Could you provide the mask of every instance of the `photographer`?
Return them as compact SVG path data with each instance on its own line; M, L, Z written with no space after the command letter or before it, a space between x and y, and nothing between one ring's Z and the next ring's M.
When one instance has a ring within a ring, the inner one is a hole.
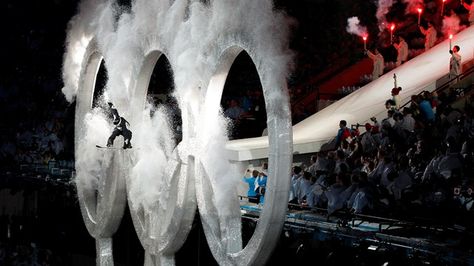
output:
M453 190L453 196L454 200L458 205L462 209L467 211L471 210L474 203L474 191L472 187L471 186L467 187L455 186Z
M263 172L259 172L255 182L255 190L257 197L259 200L259 204L263 204L264 202L264 198L266 189L267 179L267 175Z
M249 190L248 188L247 194L248 200L249 202L258 204L259 202L259 197L257 196L256 189L257 178L259 174L260 173L256 170L251 171L250 169L247 169L246 174L251 174L250 177L248 177L244 176L243 181L248 184Z

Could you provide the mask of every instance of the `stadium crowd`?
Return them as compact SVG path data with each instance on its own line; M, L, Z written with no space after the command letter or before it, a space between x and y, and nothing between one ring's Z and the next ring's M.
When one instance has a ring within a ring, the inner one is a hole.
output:
M413 214L430 216L430 212L437 209L445 212L461 214L474 211L472 207L474 200L474 179L472 175L474 158L474 98L471 94L459 96L457 90L450 89L449 92L431 93L426 91L419 95L415 95L410 105L397 109L394 101L390 99L386 101L387 116L381 121L371 117L372 122L364 125L355 124L350 128L345 120L340 121L340 128L333 143L334 148L319 152L311 157L311 163L307 165L294 165L292 174L289 200L290 208L326 208L329 215L339 210L343 210L353 213L375 214L384 217L408 217ZM360 134L359 127L363 127L364 133Z

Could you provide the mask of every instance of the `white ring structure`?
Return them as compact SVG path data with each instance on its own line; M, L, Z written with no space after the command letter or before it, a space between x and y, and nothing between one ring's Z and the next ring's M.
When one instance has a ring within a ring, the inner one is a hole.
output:
M275 12L271 0L241 0L238 5L232 0L212 1L207 5L197 1L133 0L132 14L122 14L116 23L117 6L111 1L83 0L79 14L72 20L68 38L68 47L63 72L66 98L76 97L76 165L78 194L84 221L89 232L97 241L97 265L113 265L111 238L119 225L127 199L137 234L146 252L145 265L174 265L174 255L184 242L190 229L197 206L211 251L217 262L222 265L262 265L268 259L279 237L284 220L287 204L292 153L292 137L289 102L286 90L286 78L289 55L285 33L286 27L282 15ZM212 132L206 127L221 119L220 102L225 81L230 68L238 54L245 50L254 62L262 85L267 113L269 174L265 204L255 232L246 247L242 247L239 203L234 194L224 205L217 201L220 188L214 182L218 177L212 168L219 163L232 164L225 156L213 161L207 155L224 146L214 143ZM94 144L105 141L109 127L100 109L91 109L95 81L100 61L104 58L109 75L104 97L113 102L132 125L132 130L144 124L143 116L148 85L152 71L159 57L166 55L173 70L176 90L174 94L182 111L183 140L168 157L159 162L165 169L159 195L160 200L146 208L132 193L132 184L143 177L132 170L142 158L146 146L130 150L97 150Z
M166 195L161 195L168 200L157 204L150 210L146 210L142 208L134 208L133 198L130 194L130 189L128 189L128 198L131 214L135 229L143 247L146 249L145 265L174 265L174 255L184 243L191 228L195 213L196 207L194 184L194 158L186 153L188 149L182 147L186 145L187 141L185 138L174 150L172 155L169 159L166 171L165 182L171 189L166 190ZM152 50L144 59L141 69L137 78L135 93L132 106L136 110L133 114L139 115L145 108L148 86L153 70L160 56L164 56L160 51ZM127 180L127 188L131 187L131 179L136 178L140 178L140 176L130 176ZM134 121L140 120L138 116Z
M96 239L97 261L97 265L113 265L112 242L112 237L118 228L122 218L126 202L125 177L128 173L123 167L125 159L123 151L118 150L111 153L101 151L97 151L97 160L101 163L105 161L110 162L99 172L89 172L89 169L76 168L78 177L76 180L77 189L81 210L87 230ZM92 40L87 49L86 60L87 64L82 75L80 92L76 97L75 138L76 153L82 152L82 148L90 148L85 146L82 142L85 130L84 119L87 113L91 110L93 102L94 87L97 74L102 58L97 50L96 42ZM81 180L81 175L96 175L99 181L96 188L92 188Z
M269 137L269 180L267 184L268 189L265 198L269 204L265 204L254 234L245 248L241 250L240 217L219 217L219 212L213 203L212 194L206 192L212 189L205 167L199 162L197 178L197 194L198 204L205 232L211 251L218 262L225 265L262 265L268 259L280 235L286 211L288 199L290 169L292 158L292 139L288 100L285 96L286 86L284 81L280 81L281 87L275 88L264 82L262 84L265 99L269 98L269 94L274 93L281 96L270 102L266 100L267 120L267 125ZM222 94L227 75L237 55L245 50L252 59L256 57L250 48L242 49L243 44L238 45L230 45L223 51L215 72L210 81L205 99L204 112L218 112ZM266 65L257 65L257 73L265 72ZM216 221L220 226L215 225Z

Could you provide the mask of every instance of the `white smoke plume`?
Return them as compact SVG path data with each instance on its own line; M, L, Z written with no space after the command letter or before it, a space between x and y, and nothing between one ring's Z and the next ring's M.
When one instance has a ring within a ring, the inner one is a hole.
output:
M444 16L443 19L442 29L443 35L448 38L450 34L455 34L464 29L465 27L464 25L460 25L460 19L453 11L450 16Z
M362 37L367 35L367 29L365 26L361 26L358 17L352 17L347 19L348 24L346 28L346 30L348 33L357 35Z
M418 14L418 8L423 8L424 4L424 1L422 0L403 0L403 2L407 4L405 11L406 14Z
M392 0L378 0L377 5L376 17L378 21L378 24L380 32L384 31L387 27L386 15L389 11L392 6L394 1Z
M62 73L64 85L62 91L69 103L73 101L78 89L80 75L87 62L84 62L84 57L87 57L86 52L87 48L99 27L99 19L103 10L111 10L108 8L104 8L108 5L106 1L85 0L80 3L78 7L78 14L71 19L68 25L66 44L68 52L66 52L63 62L63 71ZM88 20L91 23L87 23Z

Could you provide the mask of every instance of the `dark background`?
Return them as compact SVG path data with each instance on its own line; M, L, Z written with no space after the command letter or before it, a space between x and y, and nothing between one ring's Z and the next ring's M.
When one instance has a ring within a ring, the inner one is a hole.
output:
M78 0L3 0L0 4L0 21L2 36L0 40L0 146L15 139L18 133L28 130L33 131L51 119L58 119L60 126L58 134L64 146L64 151L57 155L57 160L73 160L74 105L66 102L62 93L61 67L64 53L67 23L76 12ZM22 214L11 218L13 226L9 228L4 216L0 217L0 249L15 255L18 260L31 257L34 252L30 244L35 243L39 257L51 265L94 265L95 253L95 243L86 231L79 209L74 185L70 179L62 177L57 179L30 169L26 171L19 168L19 164L11 158L0 156L0 190L7 191L12 198L18 196L24 199ZM375 15L376 6L372 1L323 0L275 0L276 5L298 21L291 34L291 47L296 53L295 70L288 79L290 92L305 83L308 79L334 64L350 65L364 57L359 37L346 33L345 29L348 17L359 16L362 24L367 25L371 36L378 36ZM114 238L116 265L143 265L143 251L134 231L127 209L121 226ZM213 260L209 252L197 217L192 231L181 251L177 255L177 264L212 265ZM277 249L269 264L298 262L296 252L303 252L307 262L311 260L311 250L298 249L302 243L311 242L311 235L302 235L306 237L282 237ZM250 78L251 86L258 87L259 80L248 61L243 60L236 63L229 78L229 88L223 97L239 96L232 86L240 83L238 75ZM333 254L334 265L340 262L351 263L347 254L354 254L356 250L346 250L337 240L320 249L322 258ZM394 60L392 47L380 45L387 60ZM244 222L244 233L247 240L255 225L251 222ZM395 18L400 15L396 7L388 16ZM387 36L381 35L376 43L385 44ZM415 17L411 17L406 20L408 30ZM122 0L118 3L127 8L129 1ZM36 150L23 150L24 153L32 153Z

